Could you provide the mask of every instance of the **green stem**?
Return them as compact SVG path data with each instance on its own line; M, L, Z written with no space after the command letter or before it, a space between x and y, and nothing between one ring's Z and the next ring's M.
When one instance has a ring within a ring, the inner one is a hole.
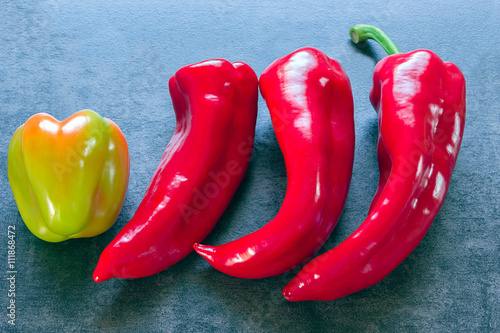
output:
M402 53L399 49L389 37L380 29L374 26L361 24L359 24L349 29L349 33L352 40L356 44L367 40L372 39L379 43L389 55L393 54Z

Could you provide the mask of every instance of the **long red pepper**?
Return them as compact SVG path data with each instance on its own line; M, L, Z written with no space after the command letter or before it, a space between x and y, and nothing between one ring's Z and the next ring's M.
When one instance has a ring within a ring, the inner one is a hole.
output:
M378 162L380 174L379 185L369 211L367 218L355 232L338 246L309 262L283 290L284 297L290 301L317 300L333 300L368 287L380 281L402 262L421 241L439 210L446 195L459 150L464 129L465 113L465 79L457 66L448 62L444 62L433 52L426 50L417 50L403 55L382 31L372 26L358 25L350 29L351 37L355 43L371 38L379 42L390 55L379 62L375 68L370 99L379 116Z
M139 278L157 273L182 259L193 250L193 243L202 241L211 230L224 211L245 174L253 148L257 110L258 84L257 76L249 66L240 62L230 63L226 60L214 59L184 67L178 70L168 83L177 122L174 134L163 155L143 200L132 219L103 252L94 273L94 281L101 282L113 277L124 278Z
M241 238L220 246L195 245L195 250L215 268L227 274L242 278L262 278L281 274L301 264L319 249L332 231L340 216L347 196L353 166L354 140L353 101L349 79L337 62L315 48L302 48L280 59L276 60L266 68L260 78L260 89L269 109L276 136L284 157L288 179L285 199L276 217L262 228Z

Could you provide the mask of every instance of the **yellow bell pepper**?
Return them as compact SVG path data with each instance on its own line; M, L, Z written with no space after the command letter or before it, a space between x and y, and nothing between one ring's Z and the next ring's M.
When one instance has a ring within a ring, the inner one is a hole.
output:
M70 238L91 237L102 233L111 227L117 218L123 206L129 178L129 156L127 143L123 134L115 123L90 110L83 110L60 122L48 114L40 113L33 116L17 129L10 143L8 154L8 177L21 217L30 231L39 238L49 242L60 242Z

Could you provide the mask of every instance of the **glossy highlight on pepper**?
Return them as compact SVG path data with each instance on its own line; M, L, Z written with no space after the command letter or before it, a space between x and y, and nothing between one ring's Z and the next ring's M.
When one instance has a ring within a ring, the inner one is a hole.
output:
M8 160L8 174L11 187L22 218L29 230L39 238L49 242L59 242L72 238L89 237L97 235L109 229L118 217L124 202L129 176L129 157L127 144L123 134L115 123L89 110L83 110L60 122L48 114L40 113L29 118L26 123L19 127L14 134L9 147Z
M350 185L354 154L354 132L353 101L349 79L337 61L329 58L322 52L313 48L302 48L270 64L261 75L259 83L261 93L268 106L277 139L284 156L287 175L287 192L281 208L275 218L260 229L237 240L218 246L195 244L194 249L219 271L240 278L263 278L281 274L303 263L321 247L332 231L341 215Z
M354 233L336 247L308 263L283 290L284 297L290 301L319 300L334 300L368 287L380 281L399 265L422 240L443 203L459 151L464 129L465 117L465 79L458 67L452 63L444 62L434 53L428 50L419 50L401 54L398 49L380 29L365 25L359 25L350 29L351 38L356 42L374 39L383 45L390 55L379 62L374 71L370 100L378 114L379 132L377 154L379 165L379 183L366 219Z
M169 80L169 89L176 117L176 130L167 146L143 199L133 217L102 253L93 276L96 283L112 278L138 278L155 274L178 262L193 250L193 243L202 241L212 229L226 208L240 183L247 169L253 149L257 111L258 81L256 74L248 65L241 62L231 63L222 59L213 59L180 68Z

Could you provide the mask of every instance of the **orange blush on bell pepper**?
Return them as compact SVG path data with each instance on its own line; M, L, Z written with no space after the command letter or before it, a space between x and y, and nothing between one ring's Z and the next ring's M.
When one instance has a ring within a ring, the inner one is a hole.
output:
M10 144L8 154L8 177L21 217L30 231L39 238L49 242L59 242L72 238L89 237L97 235L109 229L117 218L123 205L129 178L129 156L127 143L123 134L115 123L90 110L83 110L60 122L48 114L40 113L33 116L16 130Z

